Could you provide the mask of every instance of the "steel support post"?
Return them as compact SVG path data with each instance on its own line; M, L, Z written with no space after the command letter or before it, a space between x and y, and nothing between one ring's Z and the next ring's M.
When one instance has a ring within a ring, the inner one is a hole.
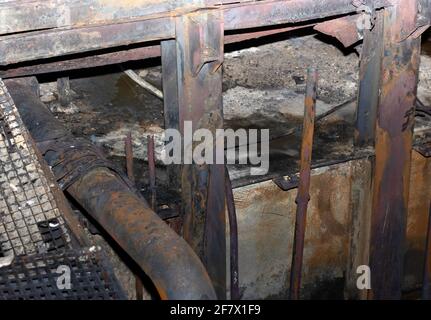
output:
M361 53L359 77L360 77L358 97L358 101L355 138L355 144L360 147L374 144L377 109L379 98L379 90L381 69L382 51L383 47L382 43L383 29L383 11L381 10L376 12L376 18L374 26L371 30L365 30L363 44Z
M295 202L297 203L292 260L290 275L290 279L289 298L293 300L299 300L300 294L304 246L305 238L307 209L310 198L309 189L310 189L311 167L312 150L313 142L316 107L317 83L318 76L317 72L314 68L310 68L307 74L306 93L304 107L304 114L301 149L300 170L299 182L297 196Z
M179 128L183 139L183 164L179 175L182 197L183 227L183 236L201 258L207 269L219 298L226 298L226 239L224 177L224 164L196 164L189 156L199 142L192 143L191 139L193 134L199 129L207 129L212 133L213 151L213 158L215 162L215 130L223 127L222 96L222 81L223 43L224 39L222 11L217 10L203 10L181 16L176 18L176 39L162 42L163 83L165 98L165 123L168 128ZM171 177L175 178L175 167L171 172Z
M69 105L71 101L71 93L70 82L69 77L63 77L57 79L57 85L58 95L59 101L62 106L69 106Z
M177 59L176 40L170 39L161 42L162 79L163 85L164 121L165 129L174 129L179 130L179 117L178 94L177 65ZM178 189L180 186L180 178L181 166L177 164L172 164L167 167L167 172L170 186L174 189Z
M370 261L371 277L371 289L368 294L370 299L399 299L401 295L401 289L403 270L404 248L408 202L413 127L420 55L420 37L413 38L412 34L415 29L418 6L416 0L399 0L394 2L392 7L384 9L383 46L383 53L381 65L381 73L380 94L375 135L375 161L371 227Z

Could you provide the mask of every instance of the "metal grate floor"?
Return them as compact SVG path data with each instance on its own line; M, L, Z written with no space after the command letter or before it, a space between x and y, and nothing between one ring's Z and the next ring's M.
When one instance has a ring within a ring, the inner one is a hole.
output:
M75 250L68 250L59 254L59 252L26 256L22 256L14 260L13 264L6 267L0 268L0 300L102 300L125 299L124 295L117 283L113 275L112 271L107 269L100 251L96 250L77 251Z
M36 150L3 81L0 78L0 300L26 300L91 299L124 299L125 297L108 263L99 248L76 249L72 244L71 235L55 198L52 185L47 178L41 164Z
M4 256L12 255L16 256L44 252L52 250L55 243L44 238L40 226L52 224L54 220L57 227L57 236L60 231L63 241L62 248L71 241L59 210L32 145L28 143L28 135L12 99L3 83L0 79L0 243L1 251Z

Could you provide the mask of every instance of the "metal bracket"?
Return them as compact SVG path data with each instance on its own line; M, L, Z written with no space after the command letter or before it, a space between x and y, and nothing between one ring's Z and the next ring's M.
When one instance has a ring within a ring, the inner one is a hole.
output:
M288 191L293 189L298 188L299 184L299 178L298 174L294 174L292 175L288 175L286 178L282 177L278 177L273 179L273 181L280 189L284 191Z

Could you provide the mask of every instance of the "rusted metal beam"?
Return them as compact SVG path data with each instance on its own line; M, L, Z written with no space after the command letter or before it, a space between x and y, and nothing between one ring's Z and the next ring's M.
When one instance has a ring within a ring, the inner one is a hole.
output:
M175 36L174 18L170 17L163 17L165 18L152 19L107 25L99 25L69 29L54 29L46 31L42 31L32 32L28 34L17 34L6 36L0 38L0 50L2 54L0 61L0 65L12 64L20 62L73 54L83 52L150 41L172 38Z
M162 65L169 69L169 65L177 59L164 58L163 56L169 57L173 55L168 53L163 54L163 51L169 52L168 48L163 49L164 46L175 46L175 39L161 41L161 45L152 45L130 49L118 48L119 51L104 53L95 53L97 54L81 57L64 57L63 60L52 61L50 59L34 64L29 63L14 65L4 67L0 71L0 77L4 79L49 73L62 72L79 69L91 68L140 60L162 56ZM266 30L262 30L236 34L230 34L225 36L225 44L235 43L268 36L314 26L316 24L304 24ZM174 77L173 72L165 72L170 77ZM173 91L167 88L164 94L168 94ZM170 100L170 98L165 98L165 100Z
M9 1L0 4L0 15L2 18L2 22L0 26L0 34L13 33L36 30L88 25L106 23L114 23L151 16L159 16L165 14L174 15L184 11L196 10L199 8L235 1L211 0L202 1L196 0L144 0L138 1L120 0L20 0L18 1ZM242 2L238 0L234 2Z
M375 161L373 195L371 227L370 264L371 272L371 289L369 293L369 299L399 299L401 295L401 289L408 203L412 142L420 53L420 37L414 38L409 36L414 29L418 7L416 0L398 0L393 2L393 6L384 10L383 45L383 54L381 66L382 78L380 88L380 98L378 108L375 145Z
M303 257L307 209L310 198L309 191L310 186L311 166L312 150L314 130L314 125L316 110L315 111L317 90L317 71L311 67L308 71L307 77L305 103L302 137L299 183L296 200L297 205L295 226L290 279L289 298L297 301L300 297L301 280Z
M211 131L215 137L215 130L223 127L222 104L222 75L221 65L223 61L223 19L219 11L209 11L186 15L177 18L176 27L176 63L178 98L179 122L178 126L184 138L184 150L193 150L193 144L189 137L184 137L186 122L191 123L191 131L195 132L198 128L205 128ZM213 282L218 297L224 299L226 294L226 241L224 179L224 164L198 164L185 161L182 170L181 179L182 207L184 219L183 233L184 237L201 258L205 265Z
M320 32L331 36L336 38L342 43L344 47L349 47L354 44L361 40L361 38L357 28L357 21L360 15L349 15L343 17L325 21L317 24L314 27L315 30Z
M175 16L180 16L184 13L180 11L170 11L163 15L153 16L134 17L124 20L116 20L106 24L80 24L76 27L64 27L33 32L13 34L0 38L0 50L3 54L0 59L0 65L4 65L21 62L47 58L131 44L173 38L175 34ZM224 30L233 30L262 27L290 23L294 23L330 17L355 12L357 8L348 0L325 0L317 2L313 0L292 0L290 1L266 1L248 2L214 7L209 3L201 4L202 7L210 7L224 16ZM387 5L387 0L376 0L373 7L379 7Z
M29 87L13 80L8 80L7 86L25 124L45 159L51 167L59 183L105 230L130 256L152 280L162 299L215 299L216 296L209 277L202 263L187 243L162 221L143 198L134 189L129 180L117 171L107 167L105 161L96 147L72 136L44 105ZM96 158L95 165L83 171L88 158ZM64 185L65 174L76 176L68 185ZM73 163L82 165L75 167Z
M0 4L0 16L2 16L2 22L0 25L0 34L13 33L36 30L58 28L112 22L131 19L141 16L166 12L191 2L192 1L178 1L174 0L156 1L134 1L122 0L114 1L92 0L50 0L36 1L23 0L19 1L10 1Z
M360 80L357 107L356 120L355 143L358 147L374 144L378 101L379 101L379 92L381 77L381 64L383 52L383 46L382 42L383 34L383 12L379 10L376 14L376 20L373 29L364 31L364 39L361 53L359 77Z

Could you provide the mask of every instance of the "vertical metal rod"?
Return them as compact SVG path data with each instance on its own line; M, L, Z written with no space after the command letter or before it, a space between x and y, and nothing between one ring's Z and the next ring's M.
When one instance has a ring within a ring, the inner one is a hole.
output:
M310 198L309 192L311 169L311 161L314 129L317 83L317 70L310 68L307 75L306 90L302 138L300 168L299 185L296 200L297 206L293 248L290 281L290 289L289 293L290 299L298 300L300 296L301 278L302 267L306 220L307 209Z
M426 239L424 264L423 275L422 298L424 300L430 300L431 298L430 294L431 270L431 204L430 202L429 211L428 226Z
M134 184L135 182L134 176L133 157L133 151L132 136L130 131L126 136L125 141L126 166L126 169L128 177ZM143 300L143 284L139 276L136 273L134 274L135 278L135 283L136 299L139 300Z
M154 138L151 134L151 136L148 136L147 141L148 145L148 157L149 177L149 181L151 196L151 205L152 209L156 212L156 182L155 161L155 151L154 142Z
M239 283L239 276L238 253L238 234L237 219L234 199L231 182L227 166L225 168L225 189L227 206L229 222L230 232L230 290L231 300L240 300Z
M135 183L134 175L133 156L133 152L132 139L131 132L128 132L126 136L125 140L125 144L126 164L126 171L129 179L134 183Z
M69 77L63 77L57 79L57 86L59 101L62 106L67 106L69 105L71 100L70 89L70 84Z

